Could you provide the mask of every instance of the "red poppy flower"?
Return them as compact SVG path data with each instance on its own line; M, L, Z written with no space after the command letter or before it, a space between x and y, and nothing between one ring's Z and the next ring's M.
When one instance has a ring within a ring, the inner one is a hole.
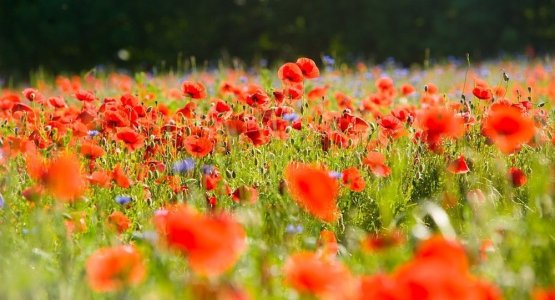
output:
M472 91L473 95L482 100L489 100L493 98L493 94L491 90L491 89L488 88L483 86L476 86Z
M310 79L316 78L320 76L320 73L318 68L313 60L309 58L302 57L297 59L296 63L299 67L301 70L304 77Z
M448 171L454 174L463 174L468 173L470 169L469 168L463 155L460 155L457 159L451 162L447 167Z
M258 192L255 187L251 187L244 185L242 185L234 191L233 191L232 195L232 199L234 202L241 203L247 203L252 204L256 203L256 202L258 198Z
M365 187L365 183L364 179L357 168L356 167L352 167L347 169L342 172L342 178L343 184L347 185L352 191L359 192L363 191Z
M286 283L300 293L315 296L320 299L348 299L348 294L352 297L355 292L353 284L354 284L353 277L350 272L345 266L335 259L330 257L322 256L312 252L300 252L290 256L286 262L283 271Z
M339 107L342 109L348 109L353 112L352 98L342 92L337 91L334 95L335 98Z
M370 234L363 240L362 245L363 249L370 252L379 251L391 248L402 244L405 240L405 239L401 231L397 230L391 230L389 231L382 231L374 234Z
M452 268L462 272L467 271L469 264L464 247L457 241L453 240L449 240L441 236L433 236L419 245L414 259L428 259L439 260Z
M376 87L381 91L385 91L389 90L394 89L394 84L392 79L388 77L382 77L378 79L377 79L375 83Z
M283 101L285 97L284 93L281 91L275 91L271 94L273 94L275 101L279 104L281 104Z
M346 132L350 134L362 134L366 132L369 128L369 124L363 119L359 117L353 115L345 111L338 120L338 124L341 131Z
M320 237L318 243L318 245L323 256L332 257L330 258L336 257L339 251L339 246L334 232L330 230L322 230L320 233Z
M120 234L124 232L131 226L131 222L128 217L123 214L123 213L119 211L114 212L108 216L108 224L113 228Z
M46 159L37 152L33 150L33 152L27 154L25 158L27 174L35 181L44 181L48 173L48 165Z
M206 191L210 191L216 189L222 178L218 170L214 168L210 171L203 174L202 179L202 184Z
M45 192L43 186L41 185L34 185L23 190L21 194L27 201L34 202L38 201L39 198L43 196Z
M189 136L184 139L184 146L186 151L192 156L200 158L204 157L210 153L213 149L214 145L212 141L206 137Z
M400 89L403 96L408 96L415 92L415 87L409 84L403 84Z
M519 109L509 105L503 104L493 104L487 116L483 122L483 134L493 141L502 152L508 154L516 151L524 144L529 142L535 134L535 124L533 119L524 115Z
M199 82L188 81L184 81L182 84L182 90L184 95L193 99L202 99L207 97L206 89L205 88L203 84Z
M407 292L407 297L403 299L458 299L462 300L489 299L482 296L476 281L472 280L467 272L460 272L448 264L438 260L422 260L416 259L400 267L395 274L394 277L398 285L398 290Z
M468 261L463 247L457 242L444 239L443 237L436 236L424 242L419 246L416 254L412 261L400 267L395 273L393 277L398 286L398 290L407 292L403 299L462 299L466 300L479 299L501 299L500 295L496 288L490 284L486 282L478 280L471 276L468 270Z
M225 113L232 112L232 109L230 105L224 101L220 99L217 99L214 104L213 108L215 112L220 113Z
M416 128L421 130L422 134L421 136L428 145L433 149L439 148L442 139L447 138L457 138L463 135L465 129L464 124L464 120L460 117L456 115L456 112L447 107L439 106L432 106L417 112L416 119L414 125Z
M176 115L180 114L184 116L185 118L192 119L195 117L195 111L197 106L196 103L192 102L189 102L182 108L177 111L176 110Z
M270 99L269 97L264 91L260 90L257 90L247 95L246 100L247 104L252 107L260 107L265 105Z
M309 100L313 100L322 99L326 94L329 87L328 85L324 86L314 87L313 89L308 92L307 96Z
M88 178L90 184L98 186L107 188L111 186L112 175L110 172L104 171L94 171Z
M532 292L533 300L555 300L555 288L551 289L537 289Z
M387 115L382 118L378 121L378 125L380 125L381 131L380 133L386 137L390 137L394 139L396 139L402 136L406 133L402 122L396 117L392 115Z
M302 97L303 93L303 91L302 86L296 86L290 85L283 89L283 93L286 98L292 100L298 100Z
M425 87L426 92L429 94L435 94L439 91L438 87L434 84L432 83L428 83Z
M364 164L370 168L370 170L375 176L380 177L387 177L391 174L391 170L385 163L385 156L382 154L378 152L369 152L366 157L366 158L363 159L363 164Z
M284 64L280 67L278 71L278 75L279 79L285 82L298 83L302 82L304 78L303 75L302 71L298 65L297 64L288 62Z
M64 99L60 96L61 97L51 97L48 99L48 103L55 108L62 108L67 107L67 105Z
M309 165L293 162L288 165L285 170L285 181L294 200L302 207L309 212L323 221L331 222L337 219L337 211L336 200L338 193L338 185L336 181L329 176L328 172L321 168Z
M89 159L94 160L104 155L104 151L101 147L96 144L92 142L83 142L81 146L81 154L85 156L85 157Z
M360 280L359 296L358 300L386 300L409 299L407 295L407 291L398 286L397 281L389 275L379 273L374 275L368 276L363 276Z
M127 176L125 172L118 163L114 168L112 175L113 180L115 181L117 185L123 188L129 188L131 184L131 181Z
M345 134L341 132L335 131L334 131L329 134L329 138L334 145L336 145L341 148L347 148L351 145L351 139Z
M244 133L255 146L259 146L267 144L270 140L270 131L267 129L257 129L255 130L251 130Z
M96 99L95 95L91 92L84 90L79 90L79 91L75 93L75 97L80 101L87 102L92 102Z
M119 141L120 140L123 141L127 147L129 149L133 151L143 146L144 141L144 137L131 128L125 127L127 128L122 128L118 129L117 137Z
M511 182L514 187L519 187L524 186L527 182L527 178L525 173L520 169L515 167L511 167L509 170L509 174L511 181Z
M109 110L104 113L104 126L110 128L121 127L125 127L130 125L130 122L126 116L121 112L117 110Z
M22 93L26 99L30 101L30 102L34 102L37 100L40 100L38 101L39 103L41 98L42 100L42 96L38 91L38 90L31 88L25 88Z
M107 292L116 291L127 286L136 285L143 281L146 274L145 266L141 256L137 250L132 246L126 245L109 248L102 248L98 250L89 257L86 264L87 279L90 287L95 291L100 292Z
M49 163L46 169L38 172L42 173L43 182L48 191L56 198L66 201L73 201L82 195L86 189L86 183L83 179L81 172L81 167L78 158L73 154L65 152L60 154ZM39 166L39 168L45 165Z
M204 275L218 275L230 269L234 265L246 248L246 236L243 227L229 216L225 214L205 215L186 205L176 205L166 209L158 211L153 219L159 233L165 242L171 247L186 255L190 266L195 272Z

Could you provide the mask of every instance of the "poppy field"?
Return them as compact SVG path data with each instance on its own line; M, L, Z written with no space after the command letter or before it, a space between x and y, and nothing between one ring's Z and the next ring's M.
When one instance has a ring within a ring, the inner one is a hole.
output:
M393 64L345 66L326 56L321 59L300 58L273 68L224 68L160 74L130 74L91 72L78 76L35 76L29 85L0 90L0 299L376 299L381 300L438 299L555 299L555 74L553 61L499 61L474 64L453 61L426 68L402 68Z

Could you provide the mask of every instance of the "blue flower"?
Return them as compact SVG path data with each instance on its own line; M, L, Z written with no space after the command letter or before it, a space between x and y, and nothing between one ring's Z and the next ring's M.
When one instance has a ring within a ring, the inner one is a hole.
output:
M2 195L1 193L0 195L0 209L3 209L5 206L5 201L3 196Z
M100 134L101 133L97 130L89 130L88 132L88 136L91 137L91 138L96 136Z
M293 234L300 233L304 230L303 229L302 225L299 224L299 225L288 224L286 228L286 233Z
M290 122L294 122L299 119L299 116L295 113L288 113L283 115L283 120Z
M340 179L342 177L342 173L335 171L331 171L328 173L329 177L330 177L334 179Z
M116 200L117 203L121 205L125 205L131 202L132 200L133 199L129 196L116 196L115 200Z
M324 64L327 65L334 65L335 63L335 62L334 58L328 55L324 55L322 59Z
M175 162L173 166L173 168L174 172L179 173L185 173L190 171L194 169L195 165L195 163L193 159L189 158L183 160Z
M208 165L203 165L201 168L202 173L206 175L213 173L214 168L212 167L214 166Z

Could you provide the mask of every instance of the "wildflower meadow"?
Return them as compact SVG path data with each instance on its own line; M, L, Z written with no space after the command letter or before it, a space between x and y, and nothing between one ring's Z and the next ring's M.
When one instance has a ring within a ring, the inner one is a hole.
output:
M38 71L26 85L13 85L0 90L0 299L313 299L440 300L555 299L555 62L548 59L501 59L474 63L468 58L406 69L396 64L343 64L330 56L300 58L269 67L234 66L213 68L191 67L186 70L155 73L93 71L73 76L53 76Z

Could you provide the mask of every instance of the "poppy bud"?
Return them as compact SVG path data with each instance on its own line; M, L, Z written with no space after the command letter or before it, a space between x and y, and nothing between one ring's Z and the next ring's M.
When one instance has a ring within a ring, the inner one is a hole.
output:
M286 188L286 184L284 180L282 180L284 179L280 180L278 188L279 194L283 196L284 194L285 196Z
M509 170L509 175L513 186L516 187L520 187L525 185L527 181L527 178L525 173L520 169L515 167L511 167Z
M411 125L413 123L414 119L410 114L407 118L407 124Z
M322 150L325 152L327 152L331 146L331 140L327 134L322 134L321 138L321 142Z

